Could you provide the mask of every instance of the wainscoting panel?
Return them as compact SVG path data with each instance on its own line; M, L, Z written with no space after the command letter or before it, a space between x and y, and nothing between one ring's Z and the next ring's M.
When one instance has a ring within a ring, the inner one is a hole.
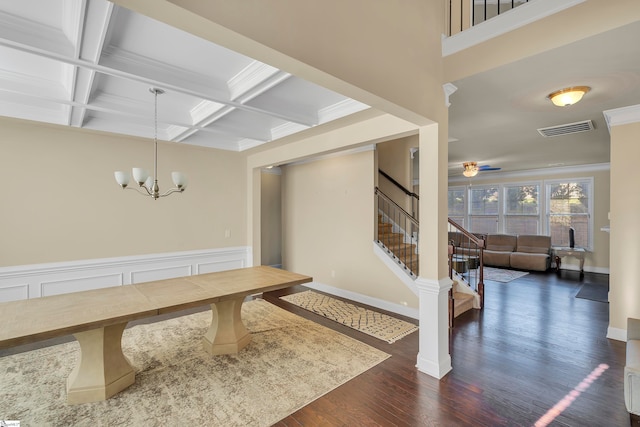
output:
M88 276L69 279L50 281L42 281L40 284L40 296L48 296L81 291L89 289L97 289L118 286L122 285L123 281L123 274L112 274L96 276Z
M213 262L201 263L197 265L198 273L196 274L203 274L222 271L234 269L241 268L245 267L245 260L224 260L226 261Z
M186 276L192 275L192 265L183 265L179 266L164 268L159 268L147 270L135 271L131 273L130 283L139 283Z
M26 299L108 287L126 285L148 281L172 278L245 267L251 265L252 255L250 247L234 247L226 248L113 258L5 267L0 268L0 302Z
M18 284L16 285L12 285L0 288L0 301L9 301L25 299L29 298L29 284Z

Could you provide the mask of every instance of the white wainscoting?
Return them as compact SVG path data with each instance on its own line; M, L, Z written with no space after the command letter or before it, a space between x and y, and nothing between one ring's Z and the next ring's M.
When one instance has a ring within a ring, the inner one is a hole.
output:
M226 248L124 257L6 267L0 268L0 302L19 300L130 284L221 271L250 266L252 256L250 247Z

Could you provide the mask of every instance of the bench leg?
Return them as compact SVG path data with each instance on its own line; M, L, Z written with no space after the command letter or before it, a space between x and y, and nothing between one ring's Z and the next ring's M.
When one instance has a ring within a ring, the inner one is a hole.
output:
M105 400L135 383L135 372L122 352L121 343L122 335L127 323L114 325L74 334L80 345L80 359L70 374L67 381L67 400L69 404L85 403Z
M249 343L251 339L251 335L244 325L241 318L241 308L245 297L223 301L221 301L211 304L212 318L212 323L203 338L203 347L210 355L233 354L237 353Z

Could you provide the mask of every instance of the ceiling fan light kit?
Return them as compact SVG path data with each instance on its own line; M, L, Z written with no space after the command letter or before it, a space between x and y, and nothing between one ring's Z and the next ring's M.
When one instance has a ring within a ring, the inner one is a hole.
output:
M590 91L591 88L587 86L576 86L562 89L554 92L548 95L548 97L554 105L562 107L572 105L580 101L585 94Z
M466 177L473 177L477 175L478 171L477 162L467 162L463 163L463 175Z
M153 178L144 168L132 168L132 173L134 181L138 184L138 188L133 187L129 187L130 176L127 172L121 171L114 172L115 179L122 189L130 189L137 190L141 195L150 196L155 200L161 197L165 197L173 193L178 192L182 193L186 189L187 183L187 178L182 172L172 172L172 179L175 187L171 188L164 193L160 193L158 182L157 165L158 152L157 131L157 96L164 93L163 89L154 88L150 88L149 91L154 94L155 107L154 114L154 173Z

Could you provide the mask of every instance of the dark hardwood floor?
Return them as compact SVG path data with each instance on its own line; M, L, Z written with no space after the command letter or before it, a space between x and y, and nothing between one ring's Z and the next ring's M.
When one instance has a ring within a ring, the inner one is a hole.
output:
M472 310L458 317L451 335L451 351L453 370L440 381L417 371L418 333L414 333L391 345L279 300L278 296L306 289L299 287L264 295L265 300L388 352L392 357L284 419L276 426L395 426L628 426L630 418L624 406L623 387L623 371L625 359L625 343L606 339L609 307L607 303L574 298L584 282L608 286L608 275L587 273L581 281L578 271L533 273L508 283L486 282L485 310Z

